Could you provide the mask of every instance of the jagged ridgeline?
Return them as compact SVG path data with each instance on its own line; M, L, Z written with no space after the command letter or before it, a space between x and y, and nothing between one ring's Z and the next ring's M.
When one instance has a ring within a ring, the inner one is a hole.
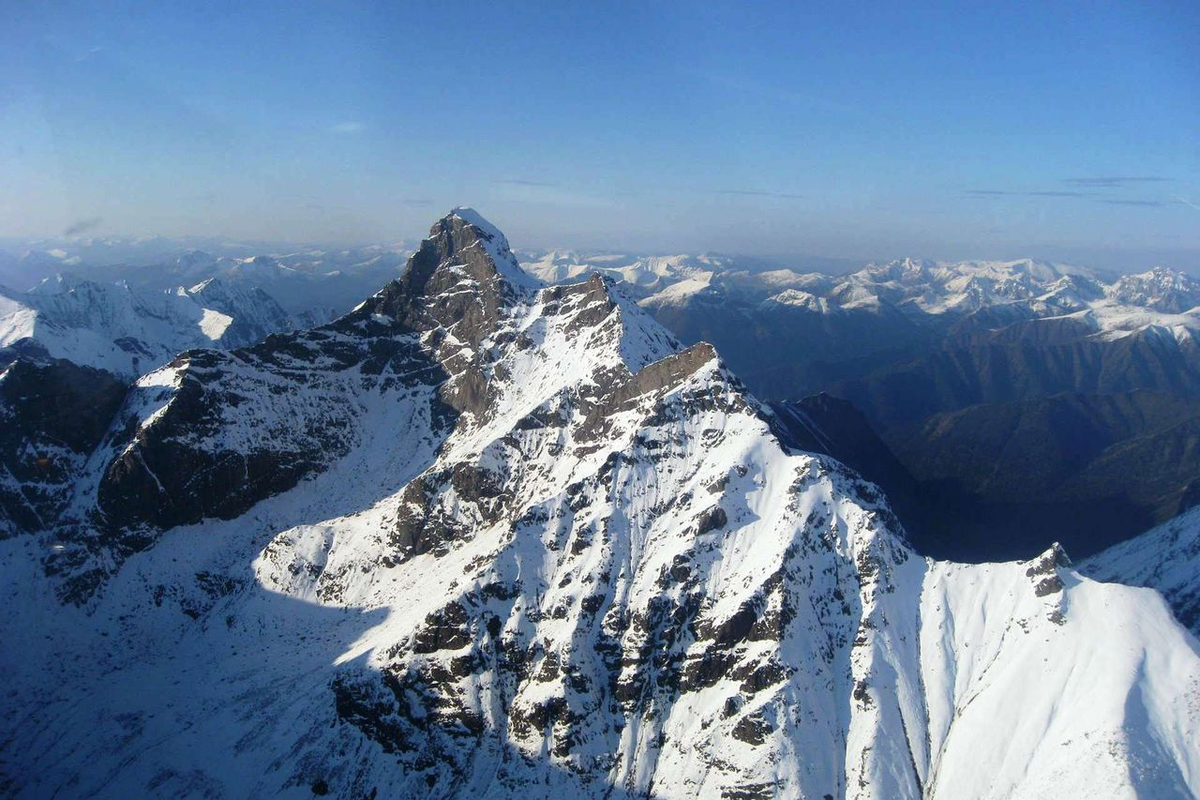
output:
M55 518L25 523L0 543L5 580L2 787L15 795L451 797L902 797L1187 796L1200 790L1200 664L1195 645L1154 592L1083 579L1057 547L1030 562L958 566L914 553L879 490L830 458L805 452L784 419L753 400L706 343L684 349L607 278L546 288L520 270L503 235L473 211L459 208L435 225L402 276L335 323L226 352L191 351L137 381L98 443L72 463L71 491L48 506Z

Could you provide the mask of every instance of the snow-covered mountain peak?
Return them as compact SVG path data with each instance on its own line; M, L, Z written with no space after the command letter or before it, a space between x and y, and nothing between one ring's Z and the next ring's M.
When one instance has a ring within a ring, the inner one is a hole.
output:
M1040 597L1054 594L1062 591L1064 585L1060 571L1068 569L1072 566L1071 561L1059 543L1055 542L1052 546L1035 558L1030 560L1029 565L1025 573L1032 581L1036 595Z
M193 250L177 257L175 263L176 268L183 274L189 274L201 270L210 269L220 261L218 257L206 251L200 250Z
M41 359L68 359L76 364L101 368L129 379L168 361L183 350L198 347L234 347L254 343L268 334L291 326L288 317L273 299L259 289L238 286L212 278L189 288L181 286L162 291L136 289L126 282L104 283L87 280L67 280L31 293L3 292L0 302L0 347L41 353Z
M1109 297L1122 304L1147 308L1170 314L1181 314L1200 306L1200 283L1184 273L1161 267L1156 267L1145 273L1121 276L1110 288Z
M503 239L455 213L436 224L402 276L338 321L231 351L194 350L139 381L85 462L66 513L0 544L7 614L0 616L0 665L14 690L0 698L3 719L39 722L13 726L2 753L35 794L149 794L503 797L1039 797L1066 786L1085 794L1179 793L1200 789L1199 708L1182 701L1200 679L1200 660L1154 594L1079 578L1054 547L1032 562L974 565L935 562L913 553L879 489L835 461L785 445L761 408L704 342L684 349L608 277L543 288L508 281Z
M29 289L29 294L58 294L68 291L83 282L84 278L74 273L63 271L43 279Z
M455 217L472 226L488 239L496 242L497 246L501 246L507 249L509 245L506 237L496 226L486 219L477 211L470 207L461 206L453 209L448 216Z
M887 262L883 264L869 264L861 271L874 281L885 282L893 281L903 284L910 284L928 279L933 263L921 259L906 258Z
M829 305L828 301L809 292L800 289L788 288L768 298L762 302L761 307L767 309L777 306L782 306L794 308L799 308L818 313L827 313Z
M429 239L435 239L448 234L450 238L451 250L443 253L444 257L456 251L463 252L477 245L487 253L495 272L516 286L527 288L541 288L542 282L522 269L504 234L475 210L467 207L458 207L432 227ZM428 239L421 244L424 249Z

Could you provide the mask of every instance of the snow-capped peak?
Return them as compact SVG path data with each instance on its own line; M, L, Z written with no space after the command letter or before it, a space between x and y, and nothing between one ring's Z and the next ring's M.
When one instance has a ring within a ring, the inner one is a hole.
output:
M1200 283L1183 273L1160 267L1156 267L1142 274L1122 275L1110 288L1109 295L1115 300L1126 305L1143 307L1166 313L1179 314L1190 311L1200 305Z
M496 241L497 245L507 249L509 245L507 239L499 229L486 219L474 209L469 207L456 207L451 211L450 216L456 217L473 226L490 239Z
M512 284L528 289L541 288L544 284L538 279L524 270L511 250L507 239L498 229L472 208L464 207L456 207L439 225L455 220L459 220L475 230L479 238L479 243L488 253L498 273ZM436 225L430 235L435 235Z
M1153 592L1097 583L1074 573L1057 547L1026 563L967 565L933 561L913 553L880 491L834 460L785 447L760 407L703 342L684 349L606 276L548 288L509 281L504 238L455 212L437 223L400 278L334 323L232 351L194 350L139 381L81 469L72 505L51 523L0 543L7 606L0 622L5 680L0 719L20 720L0 746L31 795L278 795L501 797L1043 797L1068 788L1086 796L1200 790L1199 707L1188 701L1200 679L1200 657Z
M166 291L156 292L133 288L127 282L105 283L69 278L31 293L4 292L0 300L0 348L13 347L38 350L50 359L66 358L80 365L98 367L129 379L168 361L186 349L208 346L231 347L250 344L271 333L289 328L289 319L273 299L260 290L247 290L213 278L187 288L182 286Z

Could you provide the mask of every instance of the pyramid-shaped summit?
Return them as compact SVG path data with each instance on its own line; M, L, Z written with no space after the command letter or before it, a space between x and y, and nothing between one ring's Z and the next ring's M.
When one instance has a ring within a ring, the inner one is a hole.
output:
M192 351L141 380L77 478L72 503L44 529L0 542L0 565L12 589L1 625L9 690L0 702L3 719L20 720L3 744L3 763L31 794L319 794L386 797L1037 797L1054 793L1179 795L1198 790L1200 710L1189 698L1200 678L1196 649L1154 593L1083 579L1055 551L1031 562L974 566L936 562L912 552L879 490L833 460L788 448L773 433L779 422L746 393L706 344L684 348L603 278L547 288L522 280L503 236L474 213L460 208L437 223L403 275L341 320L232 352Z
M456 208L432 226L429 235L410 259L404 278L412 290L424 291L427 283L442 266L447 274L443 280L452 281L456 275L464 275L476 281L486 281L498 275L514 285L525 288L541 288L541 282L522 270L504 235L477 212L469 208Z

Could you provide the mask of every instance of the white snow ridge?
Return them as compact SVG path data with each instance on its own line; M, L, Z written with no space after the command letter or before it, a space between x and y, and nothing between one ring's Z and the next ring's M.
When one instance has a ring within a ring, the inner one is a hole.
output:
M608 277L548 288L520 273L502 233L462 208L437 223L400 278L336 323L230 352L193 351L139 384L82 479L70 510L47 531L0 540L4 599L0 787L13 796L571 797L896 798L1190 797L1200 792L1200 655L1155 591L1098 582L1077 574L1057 547L1027 563L964 565L932 561L912 551L880 491L830 458L786 450L772 432L772 420L704 343L683 349Z

